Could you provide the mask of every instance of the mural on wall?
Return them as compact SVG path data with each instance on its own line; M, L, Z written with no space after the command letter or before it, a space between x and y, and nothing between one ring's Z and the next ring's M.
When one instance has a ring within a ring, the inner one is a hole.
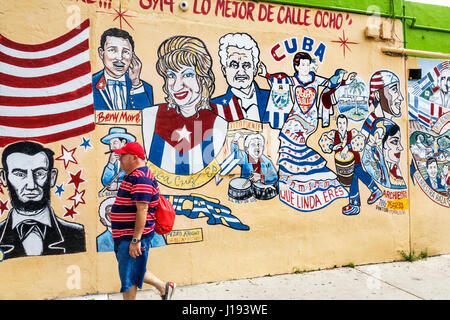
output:
M112 233L110 215L112 206L114 203L116 197L110 197L103 200L100 204L98 212L101 224L106 228L104 232L97 236L96 240L97 246L97 252L110 252L114 250L114 245Z
M255 79L258 74L259 56L260 52L257 43L249 34L241 33L230 33L223 36L219 39L219 53L221 68L222 72L228 85L227 92L223 95L218 96L212 99L214 110L221 117L230 122L245 119L258 122L263 122L269 95L269 90L264 89L260 89Z
M197 188L209 182L220 169L219 165L215 159L224 145L227 132L227 122L213 112L210 99L214 89L214 75L212 71L212 59L204 43L198 38L187 36L174 36L164 41L158 48L158 58L156 69L159 75L164 78L163 90L166 95L166 103L144 109L142 113L142 130L144 145L149 161L153 164L151 168L159 182L169 187L179 189L192 189Z
M97 238L97 252L110 252L114 249L111 229L110 214L111 207L114 202L116 193L126 173L120 168L119 155L111 151L122 147L128 142L133 142L137 140L135 135L127 131L126 125L140 125L141 117L137 110L153 105L153 95L152 86L140 79L142 64L135 54L135 47L133 38L127 31L115 28L111 28L102 33L98 50L99 56L105 68L92 76L92 83L97 125L110 125L108 134L99 139L101 143L107 145L109 150L103 153L108 155L101 177L102 188L99 192L99 198L107 197L101 201L98 210L101 224L106 228ZM151 242L151 247L158 247L166 245L165 237L156 233Z
M171 188L180 189L194 189L200 187L213 178L220 168L214 158L222 148L227 132L227 122L212 112L210 97L214 89L214 75L211 70L212 60L204 44L200 39L184 36L175 36L162 43L158 50L159 59L155 68L165 81L163 90L166 95L166 103L148 106L143 93L140 100L134 96L130 97L136 110L116 108L105 110L96 107L96 125L109 125L108 134L102 137L100 141L109 146L108 159L102 175L102 189L99 193L100 198L114 196L125 172L119 169L118 155L111 151L130 141L136 141L141 139L130 131L134 125L140 126L144 146L148 155L148 163L160 183ZM177 214L193 219L208 217L207 223L211 225L224 225L237 230L248 230L250 229L232 214L230 209L220 204L219 200L198 194L192 194L188 196L166 195L172 202ZM101 42L107 51L109 43L117 43L110 46L118 51L111 68L119 69L119 76L128 78L133 76L125 70L128 64L125 60L135 55L133 38L128 32L109 29L103 34ZM111 251L112 236L108 230L110 226L108 219L108 201L113 201L114 197L103 199L99 209L100 222L107 229L97 237L97 250L103 252ZM187 241L184 236L180 237L178 229L164 236L155 234L152 240L152 248L168 244L183 243ZM182 235L188 234L189 242L203 241L203 233L196 230L183 230ZM100 47L99 52L105 67L105 74L109 72ZM106 91L101 95L109 98ZM100 83L94 80L93 85ZM116 49L121 45L123 49Z
M102 137L100 141L104 144L109 145L109 151L105 152L105 154L108 154L108 161L106 165L103 170L101 178L102 183L104 187L100 192L106 190L113 191L117 191L122 180L126 173L120 168L119 155L111 151L114 149L119 149L123 147L127 142L136 142L136 138L133 134L128 133L126 128L118 127L111 127L107 136Z
M337 69L334 74L329 80L329 85L323 89L321 93L319 98L318 113L318 118L322 120L322 128L328 127L330 124L330 116L334 114L334 108L338 101L336 97L336 91L342 87L344 87L349 80L351 86L354 82L356 75L354 72L349 75L347 81L343 78L347 71L343 69Z
M98 51L99 56L103 63L104 69L96 73L92 77L92 84L95 110L121 110L128 109L132 110L141 109L153 105L153 93L152 86L140 79L142 64L138 57L136 56L134 48L135 47L133 39L127 31L116 28L110 28L102 34Z
M380 200L376 208L382 211L400 214L405 213L408 206L407 201L407 192L402 190L408 188L400 169L400 161L404 148L401 142L401 133L399 125L392 120L401 117L404 98L401 92L400 80L396 74L388 70L379 70L372 75L369 82L369 106L374 110L370 112L362 126L361 132L365 137L365 144L361 160L364 170L373 178L380 188L369 197L368 202L373 203L380 198Z
M77 223L67 221L57 216L51 205L50 194L51 188L55 186L58 174L58 170L54 166L54 152L38 143L27 141L22 141L8 145L2 152L2 168L0 172L0 178L3 186L7 187L10 197L12 208L5 220L0 223L0 247L5 255L5 259L29 256L76 253L85 251L85 236L84 227Z
M227 207L221 204L219 199L199 194L192 193L192 194L185 196L178 196L174 195L169 198L173 205L177 215L183 215L191 219L196 219L206 217L208 217L207 224L212 225L223 225L235 230L247 231L251 229L248 226L241 222L239 218L231 214L231 210Z
M263 154L265 146L265 141L264 136L258 133L249 134L245 137L244 144L244 150L239 149L238 142L242 136L238 131L235 135L231 144L231 160L241 167L240 177L231 179L229 183L228 194L229 197L236 200L245 200L251 197L261 200L268 200L274 198L278 193L278 174L271 160Z
M412 155L411 170L412 181L420 187L427 196L435 202L445 207L450 207L450 177L449 173L450 159L450 61L444 61L436 65L434 61L432 66L423 59L419 59L419 64L423 63L425 68L430 67L429 71L425 69L426 75L418 81L410 84L408 88L408 104L410 134L409 138L410 150Z
M359 122L364 121L368 114L369 106L368 104L369 92L367 87L363 80L359 77L356 77L354 81L348 86L345 86L337 89L336 94L337 104L339 113L345 115L348 119L352 121Z
M361 205L359 189L359 181L363 182L370 191L372 195L367 201L368 204L372 204L378 200L382 195L380 190L372 178L370 174L365 171L362 166L360 153L363 149L365 145L365 137L358 130L354 129L348 130L348 118L343 114L339 114L336 121L337 130L333 130L323 133L319 141L320 146L323 152L328 153L335 152L335 161L336 171L339 180L344 186L349 187L349 204L342 209L343 215L355 215L359 214Z
M320 85L330 89L335 85L341 84L343 73L338 71L334 74L341 74L338 79L331 81L327 78L321 77L311 70L312 57L306 52L298 52L294 57L293 61L295 73L292 77L281 73L271 75L263 71L271 82L272 86L280 79L286 79L292 88L292 96L294 100L294 105L281 129L279 137L280 143L278 164L279 168L279 198L283 203L300 211L311 211L320 209L325 207L337 199L347 197L348 193L338 180L336 174L326 166L327 162L320 154L306 144L308 137L316 131L319 120L317 102ZM351 73L344 82L349 85L354 79L356 73Z
M358 215L361 206L359 180L365 184L370 193L367 203L373 204L380 200L377 207L387 209L393 206L382 198L406 200L406 193L393 193L389 190L406 190L406 185L399 167L402 151L400 127L391 119L400 117L403 97L397 75L387 70L379 70L371 77L369 90L363 80L343 66L336 66L327 78L318 74L319 67L325 60L326 44L309 37L284 39L267 48L260 47L255 36L245 33L217 34L217 52L210 53L206 40L186 35L167 36L155 45L157 61L150 61L144 54L137 56L132 33L118 28L102 28L99 46L93 56L104 68L91 73L89 54L89 21L85 20L80 27L49 43L27 47L2 38L2 73L8 76L0 79L0 106L2 113L0 139L2 147L23 139L47 143L80 136L97 128L95 144L83 137L82 149L96 151L99 171L97 175L98 199L98 221L97 252L112 252L109 214L110 206L125 174L119 167L118 156L112 150L134 140L142 143L146 151L149 166L175 208L177 215L192 219L205 218L207 224L227 227L234 230L247 231L251 228L232 208L245 203L272 203L293 208L292 212L310 212L324 209L336 200L342 199L344 215ZM79 187L85 180L83 169L73 172L67 171L72 181L56 183L56 173L51 174L50 187L55 186L57 199L74 201L72 208L67 208L63 218L77 218L75 208L84 203L86 191ZM163 237L156 234L152 246L203 241L203 228L176 230ZM260 60L261 50L267 50L275 62L293 63L294 74L268 73L266 65ZM61 156L55 158L67 170L78 164L73 156L75 150L65 144L61 146ZM438 154L437 164L430 162L430 184L440 190L433 177L436 165L439 174L448 176L448 168L440 167L442 155ZM141 78L151 79L156 73L165 81L161 88L154 87ZM225 175L230 179L227 183L228 198L216 194ZM75 193L67 199L63 197L67 185L74 185ZM6 187L8 179L8 169L4 166L1 176ZM213 72L213 61L224 76L216 78ZM444 149L448 148L448 140L435 142ZM276 152L271 147L272 132L276 137ZM223 92L214 92L219 80L224 88ZM417 135L417 141L432 139L428 135ZM333 163L328 162L321 153L333 155ZM142 76L142 65L153 67ZM78 226L84 232L82 225L66 221L68 226ZM355 122L364 122L362 128L353 128ZM2 214L8 204L2 201L0 206ZM154 101L154 89L157 97L163 95L162 101ZM328 128L320 137L317 128ZM84 242L79 241L79 250L85 250ZM40 250L39 246L28 251L34 254ZM316 149L314 139L318 139L320 150ZM32 229L31 234L38 234L40 229ZM71 57L70 62L62 63L67 56ZM68 247L64 253L76 252Z
M86 181L82 178L83 168L74 173L68 171L69 164L79 165L74 155L77 148L67 148L67 144L61 145L61 156L54 158L55 152L43 145L79 136L94 130L95 125L91 82L90 78L89 39L89 20L85 20L80 26L57 38L44 43L30 45L15 42L0 35L0 114L0 146L5 147L2 151L2 167L0 177L2 185L7 188L10 199L11 209L6 217L0 224L0 247L6 259L19 257L76 253L86 251L85 234L83 225L62 218L75 219L79 212L75 210L80 204L85 204L84 198L85 190L81 190L80 184ZM73 185L75 190L73 195L65 200L74 201L71 207L64 206L63 218L59 217L60 210L52 208L51 189L56 186L59 199L64 192L64 182L57 185L57 178L66 172L58 172L54 162L60 160L71 179L65 185ZM90 140L83 137L83 142L80 147L88 148Z
M31 140L43 143L49 143L76 136L92 131L95 127L93 114L92 99L92 89L88 78L90 74L89 47L88 43L89 33L89 20L85 20L80 26L61 36L46 43L30 45L15 42L4 37L0 37L1 50L0 95L1 116L0 125L0 147L16 141Z

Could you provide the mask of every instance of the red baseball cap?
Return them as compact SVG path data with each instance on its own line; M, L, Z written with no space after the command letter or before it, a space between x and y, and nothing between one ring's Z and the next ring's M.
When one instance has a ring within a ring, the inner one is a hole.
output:
M118 149L113 149L113 153L114 152L118 154L130 154L135 155L144 160L145 160L145 152L142 146L137 142L127 142L122 148Z

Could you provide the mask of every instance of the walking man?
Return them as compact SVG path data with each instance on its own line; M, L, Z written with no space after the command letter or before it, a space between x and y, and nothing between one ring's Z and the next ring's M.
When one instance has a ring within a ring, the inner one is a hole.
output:
M118 264L121 283L121 290L124 300L136 300L137 287L141 289L144 282L153 286L159 290L163 300L170 300L176 287L176 283L170 282L164 283L146 268L149 250L155 230L155 213L159 197L159 189L158 184L151 171L145 164L145 153L143 148L138 142L129 142L119 149L113 149L115 153L120 154L120 167L126 174L119 188L110 216L115 251Z

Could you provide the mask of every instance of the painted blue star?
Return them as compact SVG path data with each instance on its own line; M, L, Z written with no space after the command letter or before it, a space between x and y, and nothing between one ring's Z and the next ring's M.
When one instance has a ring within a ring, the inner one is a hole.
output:
M62 183L62 184L58 186L59 185L56 185L57 191L56 189L55 194L56 194L60 195L58 196L61 197L61 193L65 191L63 188L63 184L65 183Z
M85 148L85 152L89 146L91 149L92 147L90 143L90 139L86 139L83 137L82 136L83 141L82 144L79 145Z

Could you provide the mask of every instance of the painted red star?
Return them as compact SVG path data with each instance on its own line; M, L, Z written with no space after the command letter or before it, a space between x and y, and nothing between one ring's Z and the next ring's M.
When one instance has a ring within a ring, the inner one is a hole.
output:
M74 184L76 190L78 190L80 184L84 182L85 182L85 180L81 178L81 170L80 170L75 174L73 174L69 172L71 179L68 183L69 184Z
M3 212L8 210L7 204L9 202L7 201L4 202L0 200L0 216L3 215Z
M129 10L122 11L121 4L120 2L119 6L119 10L115 9L113 9L115 12L96 11L96 12L101 13L113 15L115 15L115 18L112 20L115 21L118 19L119 19L120 29L122 29L122 19L133 31L134 29L127 20L126 17L136 17L131 15L129 15L125 13Z
M74 201L74 205L75 209L81 202L81 204L85 204L85 202L83 198L84 194L85 194L85 190L78 192L78 190L75 190L75 194L69 198L68 199L68 200L72 200Z
M73 155L76 149L77 148L70 149L72 150L67 150L62 144L61 147L61 156L60 156L54 160L57 160L64 161L64 166L66 170L70 162L77 164L77 162Z
M358 42L356 42L348 41L348 38L346 38L345 33L344 29L343 32L343 36L338 38L340 39L338 40L334 40L330 42L340 43L340 46L343 47L343 54L345 59L345 54L346 48L350 51L351 51L350 46L349 48L348 44L358 44Z
M64 207L66 210L66 211L63 217L67 217L70 216L73 220L73 216L78 214L79 213L74 210L74 206L73 206L70 208L68 208L64 206Z

